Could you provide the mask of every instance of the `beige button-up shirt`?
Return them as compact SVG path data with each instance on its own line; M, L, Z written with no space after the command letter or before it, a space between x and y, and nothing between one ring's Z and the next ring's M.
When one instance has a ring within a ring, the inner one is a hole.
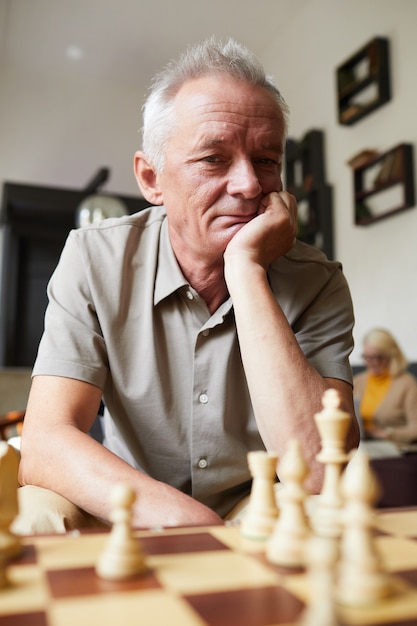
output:
M212 316L197 292L188 284L181 272L171 248L164 207L154 207L139 213L71 232L48 288L49 302L45 320L45 328L33 374L56 375L79 379L101 387L106 408L104 421L105 445L136 468L189 494L224 515L250 490L250 476L247 464L247 451L264 448L254 418L241 359L231 299L223 303ZM321 374L351 381L348 357L351 350L353 317L349 292L339 264L327 261L319 251L298 242L292 251L271 265L269 273L270 282L306 356ZM271 419L280 419L279 406Z

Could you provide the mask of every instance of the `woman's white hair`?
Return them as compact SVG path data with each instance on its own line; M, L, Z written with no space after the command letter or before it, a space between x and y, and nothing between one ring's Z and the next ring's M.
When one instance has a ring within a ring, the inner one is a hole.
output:
M394 377L404 372L408 366L408 361L393 336L388 330L381 328L375 328L368 331L364 337L363 343L373 348L390 359L389 369L390 375Z
M284 141L287 134L289 113L288 106L270 77L266 75L262 65L253 53L246 47L231 39L221 42L212 37L201 43L188 47L182 55L176 60L170 61L164 69L154 77L150 89L150 93L143 107L142 148L147 158L158 173L163 169L166 144L175 123L174 114L174 99L183 84L191 80L214 74L225 74L264 88L273 95L283 116L284 124Z

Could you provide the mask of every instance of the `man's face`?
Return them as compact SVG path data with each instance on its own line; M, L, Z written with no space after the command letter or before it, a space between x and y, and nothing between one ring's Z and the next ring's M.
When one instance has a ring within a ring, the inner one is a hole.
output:
M164 170L157 175L157 181L167 213L171 238L177 256L194 254L210 263L221 262L225 248L235 233L257 215L261 198L273 191L282 190L281 173L284 124L282 115L272 95L261 87L253 87L245 82L222 76L208 76L186 83L177 94L175 101L175 122L167 145Z

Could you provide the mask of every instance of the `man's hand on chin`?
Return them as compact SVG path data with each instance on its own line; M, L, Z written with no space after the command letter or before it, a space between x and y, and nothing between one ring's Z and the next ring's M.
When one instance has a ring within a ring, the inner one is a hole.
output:
M266 270L272 261L288 252L294 244L297 231L297 207L295 198L287 192L281 191L271 193L261 199L258 215L240 229L229 242L225 252L225 258L237 255L245 257L249 260L260 265Z

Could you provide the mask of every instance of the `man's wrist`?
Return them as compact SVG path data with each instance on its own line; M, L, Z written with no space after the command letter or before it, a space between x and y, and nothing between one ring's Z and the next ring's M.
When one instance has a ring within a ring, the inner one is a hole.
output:
M260 265L251 259L249 255L244 255L231 254L224 256L225 269L224 267L226 281L230 289L230 282L236 281L241 282L242 279L248 281L266 276L266 270Z

